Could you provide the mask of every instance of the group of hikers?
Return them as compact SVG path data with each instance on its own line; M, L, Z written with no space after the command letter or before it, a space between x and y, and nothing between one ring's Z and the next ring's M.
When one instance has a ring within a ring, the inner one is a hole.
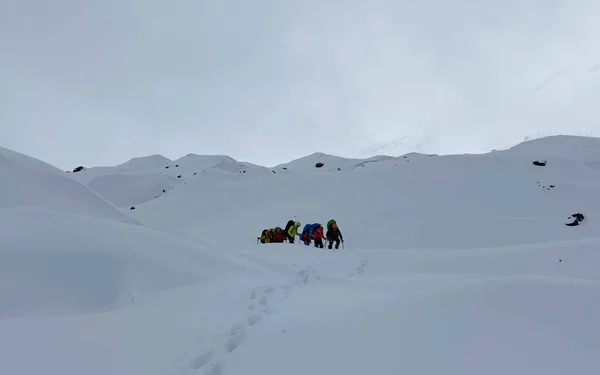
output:
M335 249L339 249L340 241L343 245L343 237L335 220L332 219L327 222L327 231L324 236L324 228L320 223L306 224L301 232L298 231L302 224L297 221L289 220L284 229L277 227L263 230L261 236L256 239L262 243L279 243L288 242L293 244L295 241L295 236L298 235L300 240L308 247L314 240L314 246L318 248L324 248L324 239L328 245L328 249L331 249L335 243Z

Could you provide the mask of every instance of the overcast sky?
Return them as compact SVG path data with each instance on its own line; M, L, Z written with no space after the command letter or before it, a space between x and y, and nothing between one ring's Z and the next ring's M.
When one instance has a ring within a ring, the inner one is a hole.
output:
M88 2L80 0L0 0L0 145L34 156L66 170L77 166L114 165L134 157L158 153L174 159L189 153L222 154L264 165L274 165L318 151L346 156L360 156L366 147L406 136L408 150L441 153L481 152L515 143L532 134L574 133L600 135L600 0L462 0L288 0L107 0Z

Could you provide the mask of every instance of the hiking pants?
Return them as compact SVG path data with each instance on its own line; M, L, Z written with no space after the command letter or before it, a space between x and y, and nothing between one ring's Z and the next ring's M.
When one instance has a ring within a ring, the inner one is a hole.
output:
M320 238L316 238L318 239L314 239L314 243L315 247L319 248L323 248L324 247L323 242L324 241Z
M339 238L335 238L333 239L329 239L328 245L328 249L332 249L333 242L335 242L335 249L339 249L340 241L340 239Z

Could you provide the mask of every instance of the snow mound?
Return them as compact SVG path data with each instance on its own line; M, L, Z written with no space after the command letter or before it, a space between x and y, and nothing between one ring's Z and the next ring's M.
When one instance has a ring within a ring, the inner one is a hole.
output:
M139 171L143 171L154 170L158 169L163 168L168 165L173 161L161 155L156 154L151 156L133 158L126 162L116 166L116 168L122 168Z
M284 171L303 174L308 173L342 171L355 168L362 163L369 161L371 159L363 159L345 158L318 152L292 161L291 162L278 165L273 168L278 174Z
M206 170L211 168L218 169L228 172L241 175L245 179L267 176L270 176L271 172L268 168L245 162L240 162L230 157L221 155L203 155L189 154L171 163L184 171L184 177L190 179L190 173L195 176Z
M136 205L154 199L171 190L181 183L176 178L159 174L148 173L142 174L115 174L102 176L92 180L88 186L114 204L121 207Z
M127 223L139 224L136 220L120 212L117 208L85 186L70 178L62 171L46 163L30 157L5 148L0 148L0 174L2 181L0 188L0 208L9 208L21 206L33 206L51 208L62 212L92 216Z
M157 292L192 284L209 282L216 276L224 276L229 269L236 271L228 262L204 252L197 246L191 246L174 236L142 227L78 216L37 208L16 208L0 210L0 299L0 318L36 315L60 315L107 311L132 305Z
M195 180L199 176L211 169L217 169L240 177L232 180L240 181L258 178L271 177L273 173L267 168L244 162L239 162L229 157L220 155L201 155L189 154L181 158L173 161L158 155L134 159L115 167L93 167L77 173L67 174L72 178L86 185L112 203L120 207L135 206L158 198L179 186Z
M518 144L502 152L524 155L528 155L539 158L549 157L558 158L565 158L583 162L600 163L600 138L578 136L556 135L526 141Z

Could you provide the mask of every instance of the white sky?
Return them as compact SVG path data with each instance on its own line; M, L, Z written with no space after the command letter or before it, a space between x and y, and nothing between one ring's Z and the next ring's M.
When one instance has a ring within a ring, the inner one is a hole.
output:
M600 28L600 0L463 0L301 0L212 0L108 0L89 2L78 0L0 0L0 145L42 159L66 170L77 166L114 165L135 157L158 153L174 159L189 153L226 155L264 165L274 165L318 151L346 156L359 156L363 148L408 135L405 153L420 145L419 151L441 153L481 152L518 142L528 134L600 134L600 67Z

